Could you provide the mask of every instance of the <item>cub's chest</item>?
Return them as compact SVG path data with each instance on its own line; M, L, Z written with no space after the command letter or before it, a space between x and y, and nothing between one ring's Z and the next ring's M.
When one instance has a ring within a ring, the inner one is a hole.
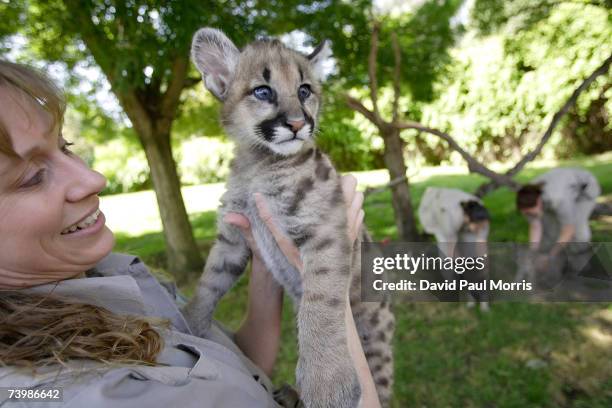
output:
M323 172L317 167L317 163L304 163L301 167L282 168L275 171L265 170L254 171L249 177L243 176L235 182L229 184L227 197L236 203L242 206L246 204L250 206L254 205L254 194L258 193L263 196L275 215L284 217L305 216L322 211L327 212L330 207L335 207L342 204L342 192L339 179L331 167L325 173L325 177L321 176Z

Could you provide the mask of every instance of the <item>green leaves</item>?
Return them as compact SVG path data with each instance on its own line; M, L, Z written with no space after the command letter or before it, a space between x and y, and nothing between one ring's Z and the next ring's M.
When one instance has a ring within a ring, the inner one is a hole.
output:
M482 159L504 161L519 156L535 145L553 115L561 106L580 82L605 60L612 50L609 40L612 36L612 26L607 9L573 3L560 4L547 10L546 17L533 21L518 32L510 32L498 27L499 34L484 36L467 35L461 46L453 52L455 63L446 76L436 86L440 93L438 100L424 108L424 122L448 130L461 143ZM578 111L585 112L611 79L603 77L578 99ZM561 146L571 146L571 141L557 133L546 150L549 156ZM601 128L590 131L602 132ZM477 17L484 19L488 14Z
M24 5L21 3L10 1L0 0L0 54L10 51L10 46L6 40L8 37L17 33L23 21L24 13Z
M28 39L28 53L39 60L64 62L69 69L79 66L97 65L105 72L116 95L132 94L150 115L172 119L172 140L175 145L195 135L216 137L223 134L218 119L219 105L208 97L201 84L194 85L199 74L190 65L178 105L164 111L163 96L171 84L173 63L187 57L192 35L202 25L223 28L239 47L256 37L280 35L296 30L306 33L311 46L326 38L332 41L338 72L328 80L320 141L343 169L379 166L380 139L336 97L350 90L365 95L371 30L371 1L228 0L224 1L98 0L0 1L0 53L8 51L7 37L16 34ZM532 144L573 88L611 52L612 22L611 0L515 0L475 0L468 27L456 16L465 2L458 0L430 0L406 13L382 16L378 62L379 96L381 113L388 117L391 105L390 83L394 65L390 33L396 33L401 47L401 92L400 109L404 116L449 131L467 149L485 159L508 159L521 153ZM610 83L610 76L599 79L579 100L564 133L554 136L550 146L559 145L576 136L586 152L588 139L605 140L610 133L610 90L603 92ZM96 143L122 134L136 142L135 131L100 109L90 94L83 94L77 75L71 75L67 85L78 128L84 137ZM448 148L433 137L405 132L406 140L432 163L448 157Z
M447 0L443 1L427 1L413 13L402 16L395 19L385 19L382 26L379 65L380 69L379 76L383 83L388 83L391 78L393 63L392 49L390 39L390 32L397 32L402 54L402 83L414 101L429 101L435 98L434 83L446 73L446 69L451 61L449 52L463 28L458 24L453 27L452 19L457 12L462 2L458 0Z

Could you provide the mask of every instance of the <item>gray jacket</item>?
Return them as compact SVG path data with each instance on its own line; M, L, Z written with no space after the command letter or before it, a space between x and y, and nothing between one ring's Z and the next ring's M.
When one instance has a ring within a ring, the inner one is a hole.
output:
M166 345L158 358L158 366L109 366L89 361L74 361L65 367L55 366L45 368L34 375L30 372L7 367L0 367L0 387L14 387L35 389L61 387L63 391L63 402L17 402L7 399L7 392L0 393L0 407L30 406L39 408L46 407L145 407L149 408L192 407L206 408L211 407L278 407L272 397L272 386L265 374L246 358L222 328L216 324L209 339L193 336L187 323L176 304L176 289L174 285L161 285L150 273L142 262L134 256L111 254L90 271L87 278L66 280L56 284L41 285L27 290L36 293L51 293L80 302L102 306L116 313L161 317L170 320L170 329L161 331Z

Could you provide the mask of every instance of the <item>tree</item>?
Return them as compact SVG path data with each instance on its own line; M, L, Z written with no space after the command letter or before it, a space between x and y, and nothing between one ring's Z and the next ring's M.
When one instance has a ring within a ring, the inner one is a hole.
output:
M469 171L481 174L492 180L480 186L475 194L482 196L500 186L506 186L516 190L520 185L512 178L529 162L538 156L565 114L575 105L580 95L598 78L606 74L609 70L612 59L612 55L608 54L605 59L606 49L601 50L598 46L599 35L589 45L589 49L596 49L598 54L603 53L605 58L595 70L590 72L578 82L570 76L566 76L565 80L571 84L577 83L578 85L571 93L566 100L562 100L555 104L553 112L545 112L551 117L537 144L532 149L525 152L515 165L503 174L496 173L486 166L472 154L465 149L447 132L420 123L416 121L400 120L394 120L391 124L397 131L412 129L433 135L445 142L450 149L458 152L467 163ZM567 29L568 25L561 18L567 16L567 11L561 14L553 14L558 10L552 10L561 3L536 4L530 0L524 0L521 7L517 13L507 12L507 17L495 23L480 27L482 32L487 32L491 25L500 24L512 18L518 18L523 13L536 7L538 12L523 20L521 26L527 28L535 28L536 24L551 15L555 16L557 24L548 24L544 27L539 27L549 35L563 39L564 35L559 33L559 30ZM349 104L353 105L355 109L367 116L375 116L373 111L370 111L353 98L349 98ZM484 4L489 7L496 5L501 7L504 3L499 4L494 0L489 1L481 0L477 9L486 16ZM515 43L517 36L512 36L508 46L512 49L508 52L512 55L520 52L520 46ZM572 43L581 40L566 34L572 45L571 50L585 51L585 47ZM391 180L387 187L393 188L401 184L406 177L400 176ZM578 3L575 7L585 6L590 7L599 7L598 4ZM564 48L560 51L552 45L551 53L568 52ZM520 33L530 39L527 43L531 45L534 40L530 34ZM486 20L482 15L475 21L484 25ZM467 89L462 89L462 93L469 93ZM399 89L399 84L395 83L395 89ZM397 99L395 95L394 100L394 110ZM466 110L473 109L468 104ZM458 99L455 92L453 98ZM561 94L560 99L565 95Z
M404 156L406 141L400 136L402 129L400 125L400 98L402 94L402 83L414 102L430 100L434 97L433 92L433 84L438 77L443 74L445 65L449 60L447 50L454 43L455 33L449 22L461 3L456 1L427 2L414 13L399 19L386 18L384 26L381 22L374 22L367 61L368 94L372 108L368 108L357 98L349 95L345 96L348 106L368 119L377 129L384 142L384 163L389 173L395 219L400 239L413 242L421 240L417 229ZM389 109L382 110L379 101L379 77L381 84L391 84L393 92ZM390 41L386 37L379 53L380 31L387 31ZM402 51L409 56L409 64L401 64ZM415 102L408 110L418 116L418 106ZM386 69L389 65L391 55L394 69ZM383 111L391 116L390 121L384 118ZM419 39L422 43L418 47L414 45ZM384 64L378 63L379 58Z
M176 1L140 1L134 2L91 0L38 1L33 0L27 3L26 24L22 31L30 40L30 45L34 52L47 60L66 62L69 66L77 61L89 58L102 70L130 121L146 154L161 215L166 243L169 270L175 273L185 273L201 269L202 261L194 239L180 191L180 183L171 149L171 137L172 126L178 114L183 91L199 81L189 63L189 51L192 34L200 27L207 25L220 26L229 33L237 44L243 44L257 35L286 33L299 26L314 29L320 24L324 26L321 31L340 43L345 36L337 24L349 24L345 16L354 17L353 25L360 24L363 7L355 9L343 1L321 2L283 2L283 7L275 0L251 2L229 1L225 2L207 1L194 2Z
M499 174L487 167L466 151L458 144L452 136L445 132L425 126L417 122L408 121L404 122L398 122L396 126L400 129L413 129L435 135L447 142L450 148L458 152L465 160L468 164L468 169L472 172L481 174L490 179L490 181L480 186L474 194L481 197L501 186L507 186L514 190L518 189L519 184L512 178L524 168L526 164L533 160L538 156L549 139L562 118L576 102L578 96L594 82L596 78L607 73L612 62L612 55L610 55L601 65L586 78L581 83L572 93L568 99L554 114L549 125L535 148L523 155L519 161L511 168L503 174Z
M378 52L378 40L380 25L375 23L373 29L371 43L371 49L369 58L370 98L372 106L371 110L366 107L357 99L350 96L346 97L347 103L351 108L360 113L375 125L384 141L384 160L391 180L403 180L390 186L392 190L392 201L396 224L398 228L398 234L404 241L419 241L419 236L416 226L412 204L408 179L406 175L406 166L403 155L405 143L400 137L400 129L396 126L399 117L398 106L400 94L400 52L397 35L393 32L393 47L395 55L394 88L392 115L391 121L385 120L380 113L378 101L378 84L376 70L376 60Z
M465 135L470 135L469 141L476 144L482 161L483 153L493 147L500 147L495 153L495 159L509 159L508 150L512 151L516 164L504 174L505 178L480 186L476 194L483 195L502 185L515 186L510 180L530 161L538 156L557 128L565 125L564 115L583 106L586 112L593 102L601 99L606 88L606 74L609 70L611 49L608 41L612 32L609 8L601 1L549 1L521 0L513 2L501 2L497 0L477 0L472 11L476 37L470 37L471 48L486 46L487 52L491 52L491 40L502 44L503 61L498 64L498 59L490 59L491 68L482 69L482 58L471 61L463 53L454 73L455 77L442 85L453 88L432 110L443 111L428 117L455 116L477 116L476 120L458 121L462 126L452 126L450 120L439 120L430 127L442 126L460 135L453 140L466 140ZM601 122L600 132L605 133L606 123ZM562 139L564 145L571 145L567 139ZM508 144L515 148L504 149Z

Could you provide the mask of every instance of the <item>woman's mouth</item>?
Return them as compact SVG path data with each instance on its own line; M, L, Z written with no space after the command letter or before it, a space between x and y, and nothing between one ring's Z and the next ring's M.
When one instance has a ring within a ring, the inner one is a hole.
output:
M60 233L63 235L71 234L82 230L86 230L96 224L101 215L100 209L96 209L92 214L86 217L81 221L67 228Z

